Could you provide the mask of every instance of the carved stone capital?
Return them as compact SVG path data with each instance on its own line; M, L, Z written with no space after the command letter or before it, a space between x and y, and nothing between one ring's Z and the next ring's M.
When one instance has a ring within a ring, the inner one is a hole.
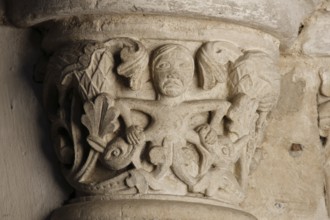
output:
M80 15L76 17L64 17L55 21L49 21L41 25L46 30L44 44L47 51L52 53L44 81L44 101L51 121L54 146L67 181L76 189L77 197L66 206L55 212L53 219L123 219L137 214L136 219L155 219L161 211L173 210L170 215L162 214L161 219L217 219L221 218L250 219L256 218L242 211L239 205L245 199L249 176L257 167L262 155L261 145L268 116L279 98L280 76L277 71L277 65L279 41L268 33L237 25L224 23L217 20L208 20L185 17L171 17L163 15L136 15Z

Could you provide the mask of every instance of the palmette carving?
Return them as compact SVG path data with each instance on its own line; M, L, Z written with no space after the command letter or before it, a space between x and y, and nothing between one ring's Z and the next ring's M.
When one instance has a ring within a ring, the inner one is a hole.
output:
M107 145L114 137L114 135L117 130L119 126L118 120L119 112L114 106L113 108L114 100L104 94L100 94L95 100L95 102L87 101L84 105L84 109L85 113L82 117L81 120L83 124L88 129L89 133L87 140L88 143L91 148L89 153L85 164L76 177L79 178L79 182L83 182L91 171L92 173L95 168L95 166L100 154L104 152ZM117 157L122 156L119 154L115 154L116 150L110 151L110 153ZM107 155L108 157L109 152L108 150Z
M141 42L126 38L116 38L103 43L97 42L86 42L82 44L69 46L56 53L50 62L45 91L45 98L56 97L59 103L50 103L46 101L46 105L58 107L57 112L51 111L50 116L53 123L53 134L56 149L63 166L64 173L68 180L77 190L89 195L101 194L106 195L119 194L155 194L203 196L233 204L238 204L243 200L254 156L261 142L267 116L276 102L279 88L277 72L270 58L265 53L245 51L228 42L210 42L202 45L195 56L188 48L178 44L167 44L159 46L149 54ZM210 99L192 98L191 89L195 87L201 93L193 82L198 75L199 86L206 90L210 90L221 84L228 87L228 96ZM144 87L151 87L155 90L143 92ZM261 68L257 67L257 62L266 62ZM195 61L198 67L195 72ZM137 93L143 96L137 98Z

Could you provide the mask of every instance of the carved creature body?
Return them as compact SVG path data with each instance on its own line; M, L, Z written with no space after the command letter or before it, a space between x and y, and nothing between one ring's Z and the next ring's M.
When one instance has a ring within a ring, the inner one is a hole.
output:
M258 107L257 111L259 115L257 123L257 129L261 129L265 126L266 120L267 115L276 104L278 100L279 95L280 81L279 82L280 76L276 70L276 66L271 58L266 54L260 51L249 51L244 54L244 56L240 57L235 63L233 67L233 71L229 75L229 86L231 90L231 96L233 97L241 93L248 95L249 97L258 101ZM258 62L258 72L255 67Z
M140 140L144 136L146 142L150 141L152 146L162 146L163 141L167 138L171 140L172 146L166 145L163 150L165 160L161 163L157 163L157 167L155 170L155 178L162 178L171 166L175 174L184 182L190 186L194 184L196 180L192 178L183 170L182 161L180 149L189 143L194 144L201 155L200 164L200 174L203 175L209 167L207 164L209 160L209 154L202 145L198 135L193 129L189 128L189 119L196 114L206 112L215 111L223 116L229 108L230 104L223 100L213 100L185 101L184 95L188 88L192 82L194 71L194 62L192 57L187 49L179 45L171 44L160 47L156 51L152 63L152 73L154 85L158 96L158 101L147 100L119 99L116 103L120 110L127 127L131 128L136 125L131 121L131 110L143 112L151 117L151 122L149 126L142 134L133 130L128 132L128 142L137 145L144 145ZM177 158L173 159L172 155Z
M149 57L148 49L140 42L126 38L116 38L103 43L99 42L88 42L74 46L55 55L47 81L49 85L47 96L55 96L58 102L50 105L60 107L58 113L51 112L53 117L58 119L59 123L53 123L58 141L57 146L61 161L65 164L67 178L74 187L87 195L104 194L133 194L195 195L199 194L232 204L240 203L244 197L244 186L249 173L250 160L254 154L255 148L248 152L248 142L258 146L255 136L257 118L262 126L265 120L261 115L267 115L277 99L277 76L268 66L268 57L262 53L249 53L231 43L223 41L206 42L197 50L195 55L184 46L177 44L166 44L155 49ZM261 71L252 72L260 57L267 61ZM234 168L239 164L242 169L238 178ZM147 84L149 74L154 90L149 90L151 85ZM194 81L195 65L197 69L196 74L198 81ZM217 91L227 85L228 91ZM201 91L197 86L207 91L194 95ZM135 111L147 116L135 115ZM224 96L228 96L229 102L225 101ZM58 94L50 90L58 89ZM205 98L209 94L214 98ZM222 121L225 114L227 120ZM207 119L209 124L203 124Z
M203 175L209 166L205 163L209 162L209 154L201 144L198 134L193 129L189 128L189 119L194 115L200 113L219 110L223 115L225 114L230 105L228 102L221 100L209 100L191 101L183 102L174 106L165 104L158 101L143 100L125 99L121 99L116 102L120 107L122 116L128 127L134 125L131 121L130 112L132 110L140 111L150 116L151 118L151 122L144 132L144 142L151 142L153 146L161 146L165 138L169 138L173 144L174 150L179 149L186 146L187 142L194 144L202 155L200 171ZM167 163L168 164L162 164L160 170L162 171L158 171L157 177L160 177L165 174L166 170L174 163L174 167L177 161L172 161L171 157ZM194 181L186 177L181 177L188 180L184 181L189 184L193 184ZM164 151L170 151L169 154L164 156L167 157L173 154L172 149L167 149Z
M228 201L235 203L240 203L244 198L244 193L242 188L238 182L233 172L233 168L238 160L241 154L242 150L246 145L249 138L246 136L234 143L232 143L230 139L224 136L219 136L217 141L212 144L208 144L205 139L207 131L209 130L215 134L216 134L214 130L208 125L203 125L199 130L200 138L203 144L212 155L210 159L212 167L206 175L202 177L198 183L193 187L193 192L197 192L206 193L204 194L211 197L215 197L221 200Z

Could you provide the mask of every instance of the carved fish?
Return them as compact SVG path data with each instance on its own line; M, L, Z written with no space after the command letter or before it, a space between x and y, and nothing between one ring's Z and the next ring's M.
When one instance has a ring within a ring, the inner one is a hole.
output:
M116 140L108 145L102 155L101 160L104 165L113 170L118 170L122 169L126 167L132 162L132 158L134 154L135 150L134 146L132 145L127 144L122 138L117 138Z

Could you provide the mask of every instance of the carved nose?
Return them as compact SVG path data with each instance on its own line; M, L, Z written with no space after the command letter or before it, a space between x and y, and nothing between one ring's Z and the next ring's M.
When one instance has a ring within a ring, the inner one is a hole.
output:
M171 79L178 78L178 76L177 72L172 72L174 71L170 72L170 74L168 74L167 78L173 78Z

